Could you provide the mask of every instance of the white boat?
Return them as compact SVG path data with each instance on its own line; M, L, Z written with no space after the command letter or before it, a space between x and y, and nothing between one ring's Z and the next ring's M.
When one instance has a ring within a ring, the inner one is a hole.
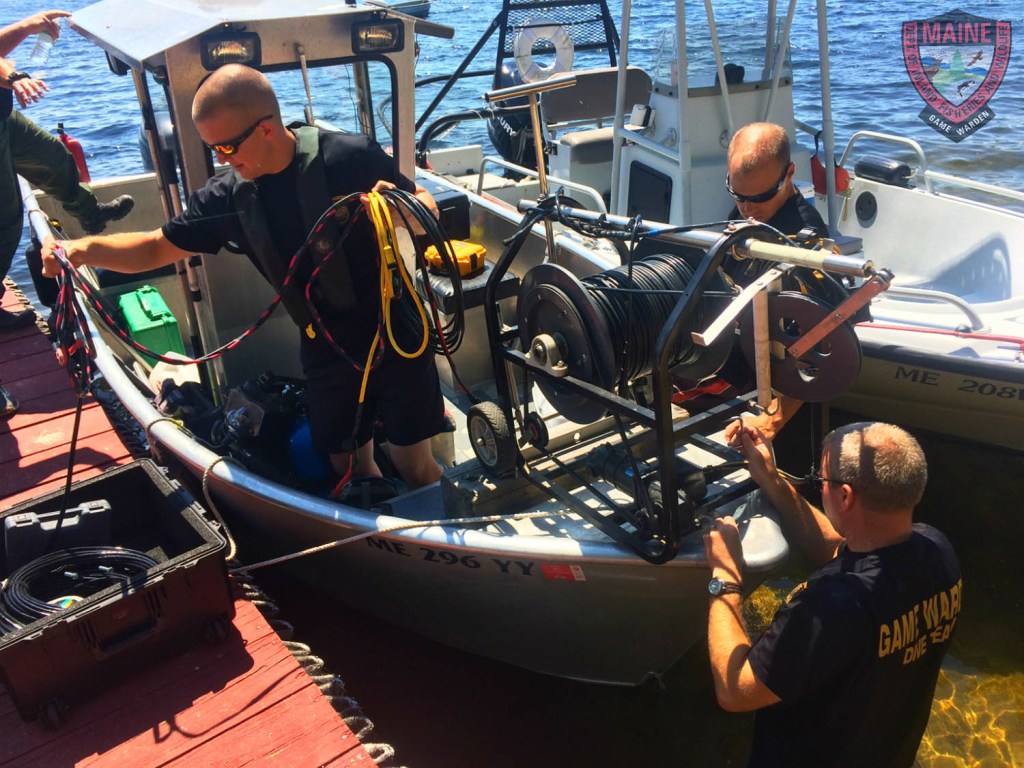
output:
M826 168L828 187L815 191L807 144L821 136L825 158L835 158L829 90L822 91L820 129L795 118L793 92L800 87L788 66L787 49L796 3L768 2L764 28L743 19L738 30L728 19L716 19L709 3L709 21L689 19L661 32L642 29L647 50L630 51L631 1L623 3L622 50L587 68L573 63L576 85L540 97L549 186L560 186L587 208L689 226L719 220L733 205L724 188L727 140L740 125L766 119L785 125L795 146L796 179L835 233L844 253L856 253L894 273L893 285L871 303L872 321L857 326L864 354L861 374L851 389L834 401L838 406L869 416L1024 451L1024 193L931 170L923 148L911 139L865 130L852 135L837 166L850 177L846 192L835 193L835 163ZM449 126L448 117L439 116L421 137L420 150L432 168L457 175L466 186L510 202L537 194L539 180L532 154L507 136L530 126L522 113L491 117L500 156L486 156L472 148L429 150L430 135ZM539 1L531 14L543 20L543 36L558 37L560 27L574 37L577 19L570 8L559 14ZM518 77L513 44L500 38L494 70L506 67L504 79L494 78L495 87ZM820 46L820 82L830 83L829 50ZM824 3L818 3L818 40L828 37ZM505 31L510 7L507 3L491 27ZM686 30L702 44L688 51ZM676 20L685 19L683 2L676 2ZM512 167L516 182L497 174ZM455 76L472 69L469 56Z
M705 632L708 575L701 530L707 516L733 514L741 523L748 592L788 555L782 531L720 435L726 423L749 406L742 398L693 414L672 407L669 369L703 375L717 370L735 342L731 312L765 295L752 289L739 298L724 289L718 268L727 253L865 278L873 273L866 259L769 243L760 225L671 231L658 224L559 209L566 201L549 196L524 219L513 203L525 186L505 179L486 192L463 189L452 170L471 150L432 154L435 172L415 169L413 95L414 31L446 37L452 30L366 6L295 0L286 7L262 2L240 11L195 0L170 8L157 0L104 0L74 13L73 28L105 51L112 70L133 76L146 125L153 125L150 87L162 85L176 131L172 139L186 190L201 187L212 171L209 155L189 120L192 97L216 52L256 55L275 84L314 82L319 65L354 67L354 128L374 132L372 89L394 83L390 106L395 162L434 191L450 234L484 246L493 264L483 286L464 296L465 332L460 349L438 364L456 426L453 465L439 484L402 494L370 510L349 507L284 481L295 473L280 465L273 477L257 472L253 447L222 440L230 461L155 408L150 366L92 315L88 332L96 350L96 365L118 400L142 426L161 458L196 477L242 541L262 547L242 550L244 560L352 539L297 561L299 567L353 605L451 645L540 672L594 682L634 685L661 674ZM224 253L183 263L177 271L122 278L87 270L86 279L111 302L147 284L156 287L179 322L181 340L191 354L223 345L259 316L274 294L244 257ZM623 327L593 310L590 278L607 278L620 263L622 249L593 234L594 227L641 236L669 254L659 262L687 270L657 319L634 326L650 356L611 347ZM291 319L279 312L248 342L203 368L212 391L225 392L269 369L283 375L298 375L297 335ZM154 174L94 182L102 194L132 192L137 206L121 229L155 228L184 203L175 180L160 164ZM710 219L718 202L683 195L675 184L662 219ZM718 146L716 167L688 166L687 176L722 179L724 159L716 132L713 142L695 134L688 147ZM762 109L770 89L737 89L744 119ZM788 80L776 82L774 116L793 124ZM830 306L815 304L814 331L831 332ZM558 83L550 81L495 95L528 98ZM480 404L459 393L454 369L468 390L491 400ZM603 206L603 195L578 182L572 188ZM166 140L150 132L154 156L165 157ZM39 204L77 233L50 199ZM34 211L32 225L42 236L50 219ZM663 146L636 133L631 148ZM593 22L606 32L604 0ZM766 365L762 365L760 399L767 399ZM721 97L707 88L696 96L713 103ZM767 345L758 344L754 354L766 364ZM310 99L303 111L313 121L316 103ZM620 190L636 183L620 173ZM618 120L614 131L636 131ZM836 374L840 391L850 380ZM631 381L617 381L627 366Z

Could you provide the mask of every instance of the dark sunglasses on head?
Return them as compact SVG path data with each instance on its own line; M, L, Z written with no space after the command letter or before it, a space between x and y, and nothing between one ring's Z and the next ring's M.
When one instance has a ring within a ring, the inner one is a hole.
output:
M726 187L729 193L737 202L746 203L763 203L769 201L777 195L786 179L791 164L787 163L777 183L769 190L762 193L751 195L745 195L737 193L732 189L729 176L726 177Z
M272 119L274 115L266 115L257 120L254 124L241 134L235 138L226 142L211 144L206 144L207 148L226 156L230 156L236 153L240 147L254 132L259 125L264 121Z

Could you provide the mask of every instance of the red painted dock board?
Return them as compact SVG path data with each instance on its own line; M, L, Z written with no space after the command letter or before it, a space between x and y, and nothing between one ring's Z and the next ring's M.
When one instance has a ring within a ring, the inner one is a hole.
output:
M67 374L58 364L52 346L36 326L0 333L0 382L21 402L17 413L0 421L0 508L5 508L18 502L62 487L65 481L76 399ZM132 460L129 451L125 448L102 410L92 398L87 396L84 403L73 476L77 480L96 475L105 469ZM2 301L3 309L14 311L26 308L9 280Z
M178 655L158 661L73 708L69 720L53 731L21 720L6 690L0 684L0 768L76 766L99 768L286 766L292 768L319 766L374 766L373 760L251 602L238 599L232 633L220 644L198 643ZM0 509L64 486L71 433L77 400L66 373L58 365L50 344L35 326L0 334L0 381L21 403L17 413L0 421ZM84 479L132 459L95 399L85 398L72 478ZM21 301L8 289L2 301L4 309L21 310Z
M126 682L116 683L71 710L69 719L55 730L21 720L6 692L0 689L0 768L27 766L66 766L124 768L218 766L222 768L263 765L288 766L374 766L372 759L252 604L238 599L234 633L218 644L200 643L161 663L140 671Z

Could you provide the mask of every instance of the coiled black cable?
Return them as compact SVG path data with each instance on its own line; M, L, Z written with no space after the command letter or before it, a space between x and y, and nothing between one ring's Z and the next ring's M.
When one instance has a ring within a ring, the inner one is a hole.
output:
M649 373L655 366L657 337L677 302L679 293L684 290L694 275L694 270L681 258L666 253L646 257L623 266L587 277L582 280L605 317L611 338L611 347L615 355L617 375L627 380L633 380ZM689 333L681 333L672 354L673 364L684 361L697 352ZM702 327L702 306L698 305L695 327Z
M464 337L465 327L461 277L447 236L437 220L415 195L399 189L386 189L382 193L387 198L398 203L397 210L407 228L411 228L407 213L413 216L425 232L425 237L415 239L418 266L421 274L427 300L431 310L433 326L430 330L429 344L433 351L450 357L460 346ZM434 295L429 289L430 284L424 242L433 245L442 259L442 271L452 285L455 310L446 322L442 323ZM402 303L402 311L412 323L418 321L416 314L408 304Z
M4 632L15 631L37 620L60 611L65 608L54 602L63 597L85 598L112 586L138 583L148 570L158 565L158 561L145 552L119 547L96 547L92 546L59 550L42 556L15 570L8 578L0 595L0 625L5 625Z

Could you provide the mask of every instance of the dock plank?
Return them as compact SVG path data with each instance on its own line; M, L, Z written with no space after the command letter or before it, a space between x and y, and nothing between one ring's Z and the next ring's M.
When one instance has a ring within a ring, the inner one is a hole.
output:
M236 600L236 617L226 639L216 645L202 641L140 669L72 707L68 720L50 731L39 722L22 721L7 690L0 684L0 768L75 766L83 768L162 768L281 766L292 768L323 766L369 768L375 762L252 603ZM76 400L67 375L57 362L51 346L36 326L0 333L0 381L21 402L17 413L0 421L0 510L64 486ZM98 403L86 395L72 477L78 481L132 460ZM1 300L4 308L14 311L24 308L15 291L9 289Z
M101 692L93 698L73 708L68 721L50 731L37 722L24 722L18 716L6 692L0 693L0 731L6 735L0 746L0 768L28 765L56 765L88 768L218 766L286 765L291 766L373 766L372 759L251 603L236 600L235 632L219 644L200 643Z

